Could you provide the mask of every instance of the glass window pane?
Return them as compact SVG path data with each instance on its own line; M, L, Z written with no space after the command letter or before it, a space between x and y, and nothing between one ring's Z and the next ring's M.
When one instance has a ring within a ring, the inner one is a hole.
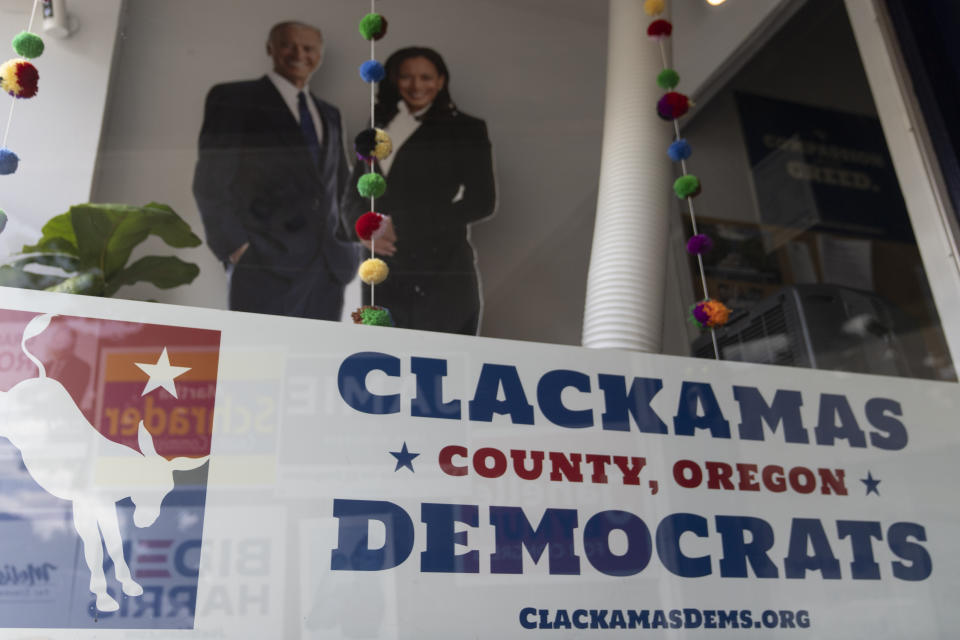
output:
M703 257L709 295L726 303L734 311L728 324L715 332L723 359L934 379L956 379L909 219L842 0L825 0L806 4L711 97L682 128L694 151L690 169L700 177L704 192L694 200L700 232L710 235L716 246ZM703 357L714 357L712 337L691 329L684 333L675 329L667 348ZM702 296L699 272L694 258L676 253L685 308ZM674 249L692 232L685 201L674 216Z

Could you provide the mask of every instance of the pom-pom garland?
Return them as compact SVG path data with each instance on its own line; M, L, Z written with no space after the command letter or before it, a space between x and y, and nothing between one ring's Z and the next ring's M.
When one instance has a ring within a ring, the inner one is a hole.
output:
M673 90L679 83L679 73L672 69L666 68L657 75L657 83L659 87L665 90Z
M661 14L665 8L665 4L664 0L646 0L644 4L644 11L649 16L655 16Z
M374 201L386 192L386 181L383 175L376 172L374 165L376 160L385 160L393 150L392 140L385 130L374 128L374 93L371 87L370 96L370 128L363 130L356 137L354 143L357 158L369 165L369 171L358 178L356 187L361 197L370 198L370 209L375 207ZM358 270L359 278L369 286L371 306L363 306L352 315L356 323L381 326L393 326L394 322L389 311L384 308L374 306L375 285L382 283L388 277L389 268L386 262L375 257L372 243L370 258L363 261ZM382 81L386 74L383 65L375 59L375 42L386 36L388 21L375 10L375 0L371 0L370 12L363 16L359 23L358 29L361 36L370 42L370 59L363 62L359 68L360 77L371 85ZM387 228L383 221L390 219L374 211L369 211L356 219L355 228L356 235L365 242L375 240L384 234Z
M674 191L677 197L681 199L685 199L689 197L695 197L700 194L701 190L700 182L696 175L688 174L676 179L673 186Z
M17 54L25 58L35 58L40 56L44 50L44 41L37 35L27 31L23 31L13 38L12 43L13 48Z
M650 23L647 32L648 36L656 40L661 40L670 36L672 32L672 24L666 20L660 19Z
M713 247L713 241L707 234L695 234L689 238L686 247L687 252L691 255L701 255L710 251Z
M359 71L361 77L365 82L372 83L380 82L385 76L385 69L377 60L367 60L360 66Z
M383 260L376 258L371 258L363 261L358 270L358 275L363 282L369 285L376 285L382 283L387 277L389 273L389 267Z
M682 138L675 141L669 146L667 153L670 158L673 162L680 162L689 158L692 154L692 149L686 139Z
M658 101L657 106L658 115L665 120L673 120L681 117L687 113L690 107L690 101L688 97L681 93L671 91L667 93Z
M384 130L377 128L370 128L362 131L355 137L355 148L358 158L367 162L371 162L375 159L382 160L389 156L392 151L392 142L388 134Z
M15 173L19 164L19 156L8 148L2 148L0 151L0 175L9 175Z
M394 326L392 315L388 309L384 307L364 305L350 314L355 324L361 324L373 326Z
M690 219L695 232L697 227L692 198L701 192L701 184L697 177L689 173L685 162L693 152L687 140L681 138L677 120L686 114L693 104L687 96L674 90L679 83L680 77L676 70L667 67L664 40L672 35L672 23L662 19L656 19L648 26L647 35L658 42L663 63L663 67L656 77L657 86L668 92L657 101L657 114L662 119L671 122L677 136L667 150L667 155L673 162L680 163L683 175L675 180L673 187L676 197L688 200ZM710 299L704 271L702 255L713 247L713 240L705 234L695 233L686 243L686 251L695 257L699 265L704 299L690 307L690 320L701 328L709 328L712 334L715 327L724 325L729 320L730 310L720 302ZM658 16L665 8L665 0L645 0L644 9L648 16ZM712 335L715 357L721 359L716 336Z
M702 328L713 328L725 325L729 319L730 313L730 309L720 302L712 299L706 299L695 304L691 307L690 316L692 321Z
M360 216L355 223L355 230L358 237L363 240L377 239L384 233L385 229L383 222L387 217L379 213L370 211Z
M375 13L369 13L361 19L359 26L359 31L362 37L366 40L379 40L384 37L387 31L387 21L382 15Z
M358 178L357 188L360 195L366 198L379 198L386 192L386 180L380 174L374 173L367 173Z
M37 94L38 87L39 73L32 63L23 59L12 59L0 65L0 89L17 98L31 98Z

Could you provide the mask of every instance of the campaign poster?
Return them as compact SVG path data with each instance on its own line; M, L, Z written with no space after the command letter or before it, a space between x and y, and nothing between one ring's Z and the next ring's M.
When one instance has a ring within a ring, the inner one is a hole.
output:
M6 289L0 374L8 375L0 399L0 492L3 514L0 637L93 638L101 628L152 629L158 637L309 638L591 637L595 636L814 638L948 638L959 623L960 561L952 546L960 533L951 481L960 439L955 426L959 395L953 383L545 345ZM59 372L53 348L68 343L79 361ZM60 326L73 328L75 341L61 336ZM95 530L85 519L92 501Z

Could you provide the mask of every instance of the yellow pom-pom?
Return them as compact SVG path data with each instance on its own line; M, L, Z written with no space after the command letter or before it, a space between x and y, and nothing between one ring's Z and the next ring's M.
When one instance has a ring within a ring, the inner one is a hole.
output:
M644 10L648 16L655 16L661 14L665 8L665 4L664 0L646 0L644 4Z
M391 139L385 130L377 128L375 136L375 146L372 152L372 155L379 160L382 160L389 156L393 149Z
M361 280L368 285L376 285L382 283L387 277L389 273L389 267L384 261L377 258L372 258L364 261L359 267L358 274Z

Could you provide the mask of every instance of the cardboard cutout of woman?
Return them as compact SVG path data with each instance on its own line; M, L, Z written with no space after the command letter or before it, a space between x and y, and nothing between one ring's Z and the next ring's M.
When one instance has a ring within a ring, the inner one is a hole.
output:
M474 335L478 332L482 303L474 250L469 241L469 225L493 214L497 202L490 142L484 121L460 112L449 96L450 73L439 53L427 48L411 47L397 51L385 62L386 77L379 85L375 113L375 126L386 130L393 142L393 153L375 166L387 179L387 192L376 201L377 212L391 217L382 235L375 241L374 250L390 267L389 277L375 288L375 304L390 309L397 327ZM369 209L370 202L350 188L341 207L349 228ZM369 169L362 159L353 167L353 183ZM370 304L370 286L364 285L364 304Z

